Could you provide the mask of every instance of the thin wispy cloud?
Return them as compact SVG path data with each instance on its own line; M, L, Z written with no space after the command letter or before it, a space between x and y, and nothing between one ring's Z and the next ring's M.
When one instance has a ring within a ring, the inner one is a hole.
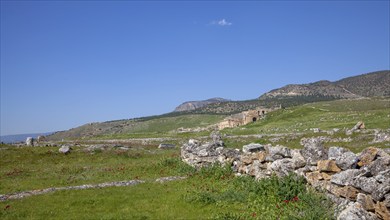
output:
M220 19L222 20L215 20L210 23L212 25L227 26L231 26L232 24L233 23L229 22L225 19Z

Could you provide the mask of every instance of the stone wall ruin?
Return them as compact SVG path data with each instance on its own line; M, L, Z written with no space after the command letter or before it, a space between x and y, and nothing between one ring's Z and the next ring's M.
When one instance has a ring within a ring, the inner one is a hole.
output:
M316 189L324 192L338 206L337 219L341 220L354 219L390 219L390 155L381 149L370 147L365 149L360 153L356 154L347 149L339 147L324 148L321 139L313 138L303 140L304 149L291 149L279 145L275 146L256 144L245 145L242 150L224 148L223 143L220 139L214 137L212 142L203 143L192 139L181 147L181 156L183 161L197 168L215 163L226 164L231 164L236 175L250 175L257 179L267 178L274 174L284 176L292 172L304 177L310 185Z

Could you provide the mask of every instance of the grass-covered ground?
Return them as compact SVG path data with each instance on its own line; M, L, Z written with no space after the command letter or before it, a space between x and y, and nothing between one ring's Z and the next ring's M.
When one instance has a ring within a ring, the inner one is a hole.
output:
M139 185L124 187L113 187L97 189L60 191L14 200L0 202L0 219L159 219L312 219L331 219L333 209L329 209L329 202L321 195L306 189L304 180L291 176L284 179L279 179L275 177L258 182L249 177L235 177L229 167L222 168L217 166L197 171L180 161L177 149L167 151L155 149L141 149L125 152L119 152L115 149L92 154L83 152L79 149L68 155L57 154L57 148L42 147L18 148L2 145L0 152L0 194L36 189L40 189L52 187L100 183L121 180L139 179L147 181ZM154 179L171 175L187 176L187 179L163 183L156 183Z
M374 138L374 129L390 129L390 99L362 99L358 100L342 100L312 103L279 110L268 114L265 119L240 127L223 130L221 133L235 137L225 141L228 146L240 148L244 144L255 142L264 144L271 143L274 145L279 144L287 146L291 148L301 148L300 139L310 137L327 136L333 139L344 139L351 138L351 142L332 142L324 144L327 146L338 146L345 147L357 152L368 146L373 146L381 148L390 147L384 143L371 143ZM358 121L363 121L367 132L364 131L350 135L345 134L346 129L351 129ZM263 138L248 137L250 138L241 138L235 136L250 135L256 135L263 135ZM339 131L328 134L327 132L333 129L339 129ZM320 132L314 133L313 128L319 128Z

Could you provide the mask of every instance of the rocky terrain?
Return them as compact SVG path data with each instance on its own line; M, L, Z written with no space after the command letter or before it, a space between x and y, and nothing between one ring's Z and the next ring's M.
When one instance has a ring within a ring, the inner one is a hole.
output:
M175 108L174 112L191 111L202 107L209 104L215 103L219 103L229 101L229 100L221 98L213 98L209 99L200 101L188 101L181 104Z
M334 82L327 81L325 80L307 84L300 84L288 85L278 89L275 89L262 95L259 99L262 100L276 98L307 96L323 96L334 97L335 99L350 98L373 97L384 97L390 95L390 71L377 71L379 72L374 72L347 78Z
M338 206L337 220L358 219L390 219L390 156L387 150L370 147L357 154L340 147L325 148L320 138L313 138L302 140L303 149L291 149L287 147L278 145L277 146L256 144L245 145L241 149L226 149L220 135L214 132L211 142L202 142L192 139L181 147L181 159L190 165L198 168L215 164L229 164L237 176L248 175L258 179L268 178L272 175L285 176L292 172L304 177L312 187L322 192L326 192L327 196Z

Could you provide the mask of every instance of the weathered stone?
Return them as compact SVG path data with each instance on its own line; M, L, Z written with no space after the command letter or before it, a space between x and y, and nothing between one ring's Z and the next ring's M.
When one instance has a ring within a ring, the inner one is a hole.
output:
M372 198L376 201L380 201L384 199L386 194L388 194L390 191L390 179L387 179L386 181L378 185L376 189L372 192Z
M332 175L331 180L332 183L343 186L353 185L353 181L356 176L360 173L360 171L356 169L352 169L348 170L342 171L336 174Z
M272 162L271 166L271 170L275 172L278 176L285 176L289 174L289 173L294 171L294 163L292 159L290 158L285 158L283 159L277 160L273 162Z
M364 149L361 153L358 158L359 160L357 165L361 167L366 165L370 165L372 161L373 161L378 152L378 149L376 148L371 147Z
M63 145L63 147L62 145L60 149L59 147L59 152L65 154L67 154L71 152L71 148L67 145Z
M350 169L355 167L358 159L356 155L352 152L344 148L338 147L330 147L328 153L328 159L337 161L336 162L336 165L343 170L345 170Z
M375 203L373 201L371 196L370 195L362 194L364 193L359 193L357 196L357 200L356 198L357 203L361 204L362 208L366 210L367 211L374 211L375 209Z
M157 182L162 183L178 180L182 180L187 178L188 177L180 176L171 176L167 177L162 177L155 180Z
M379 183L372 177L368 177L360 176L353 179L355 180L352 181L352 185L355 187L360 189L367 193L371 194L372 193L379 188Z
M308 165L316 165L319 160L326 160L328 156L327 150L324 147L321 140L316 138L312 138L305 141L304 147L301 152L302 155L305 159Z
M383 132L376 131L375 134L375 136L372 142L375 143L390 142L390 134Z
M319 171L313 171L315 172L310 172L306 173L305 178L309 184L310 183L313 187L318 187L322 184L319 182L323 182L324 178L322 174L323 173L317 172Z
M322 172L332 172L336 173L341 171L341 169L337 166L335 161L333 160L319 160L317 166L319 171Z
M350 205L345 209L341 212L337 218L337 220L376 220L378 219L376 216L365 210L357 203L353 203L355 204Z
M357 196L359 192L360 191L351 186L344 186L342 187L334 185L329 185L329 187L327 187L327 190L333 194L337 196L345 198L351 200L356 200Z
M37 142L42 142L46 141L46 137L41 135L42 136L38 136L37 138Z
M223 142L221 134L217 131L213 131L212 133L211 131L210 138L212 139L212 143L215 145L220 146L224 146L224 142Z
M377 202L375 206L375 213L380 219L389 220L390 218L390 211L383 202Z
M252 155L250 154L243 154L242 156L241 154L240 161L247 165L252 163Z
M171 149L175 148L175 145L173 144L166 144L162 143L160 144L159 144L158 148L161 149Z
M390 194L386 194L385 197L384 202L383 200L384 205L388 208L390 208Z
M289 148L282 146L279 145L274 147L269 147L268 149L268 153L270 157L274 158L276 161L276 159L287 158L291 158L291 150Z
M291 149L291 154L293 161L295 169L304 167L306 165L306 161L305 159L300 152L301 151L297 149L293 149L292 151Z
M243 146L242 151L245 153L249 153L261 151L265 151L265 149L263 145L254 143L250 143L252 144L245 145Z
M264 162L266 158L267 154L265 151L262 151L254 153L254 158L260 161L260 162Z
M383 171L384 171L388 170L389 172L384 172L381 174L383 177L384 178L390 178L390 160L390 156L386 157L380 157L375 160L369 165L368 164L367 170L372 176L376 176Z
M26 145L29 146L34 146L34 139L31 137L27 137L26 141Z

